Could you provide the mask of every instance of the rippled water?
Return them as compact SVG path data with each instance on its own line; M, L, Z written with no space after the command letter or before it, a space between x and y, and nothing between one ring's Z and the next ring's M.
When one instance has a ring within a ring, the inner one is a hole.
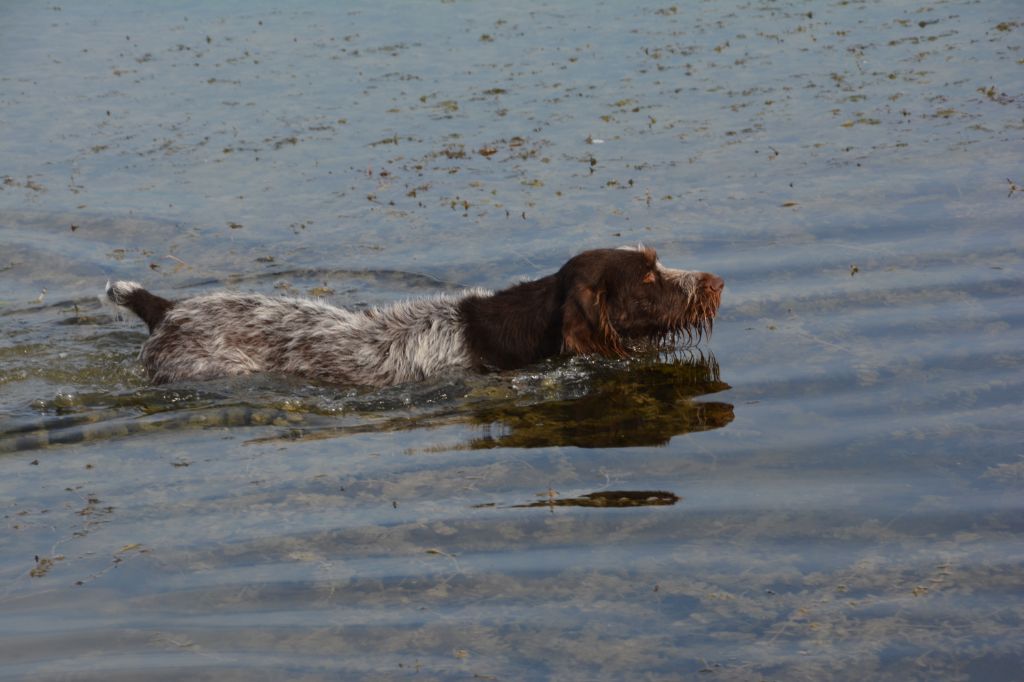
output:
M78 5L7 4L0 11L0 503L0 679L20 679L1015 679L1024 665L1023 393L1024 26L1017 2L842 2L564 3L317 3L298 8L266 2ZM668 265L713 270L728 282L713 339L694 350L620 361L564 357L508 374L452 377L382 390L304 384L272 376L150 388L136 360L143 326L114 319L96 300L107 278L137 279L164 296L182 297L219 288L315 295L353 308L468 286L496 287L549 273L581 248L649 242Z

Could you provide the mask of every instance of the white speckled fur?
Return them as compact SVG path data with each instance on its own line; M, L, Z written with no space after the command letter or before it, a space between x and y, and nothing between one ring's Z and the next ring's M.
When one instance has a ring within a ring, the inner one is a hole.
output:
M104 294L97 296L102 304L111 308L114 315L121 321L129 319L133 312L123 304L126 296L137 289L143 289L139 283L132 281L122 281L112 282L108 280L106 284Z
M298 375L331 382L381 386L418 380L453 369L469 369L472 365L455 304L465 296L491 293L477 289L454 296L442 295L353 312L315 300L224 292L205 295L177 302L144 345L140 357L157 382L268 372Z

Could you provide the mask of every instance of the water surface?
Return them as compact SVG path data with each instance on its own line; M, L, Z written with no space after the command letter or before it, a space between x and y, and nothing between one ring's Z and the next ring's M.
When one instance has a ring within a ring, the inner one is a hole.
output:
M1024 25L1016 2L526 3L509 8L490 3L344 3L6 4L0 16L0 348L0 676L4 679L894 679L1013 679L1024 665L1022 222L1024 215ZM651 243L667 265L716 271L728 283L713 338L698 348L615 361L564 357L506 374L450 377L382 390L305 384L276 376L150 387L136 359L144 327L115 319L95 299L108 278L136 279L169 298L222 289L321 296L351 308L546 275L582 248Z

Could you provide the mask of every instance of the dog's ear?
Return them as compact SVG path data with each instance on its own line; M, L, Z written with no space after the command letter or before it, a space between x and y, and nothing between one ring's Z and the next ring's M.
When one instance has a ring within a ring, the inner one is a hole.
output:
M622 345L621 339L610 323L603 290L577 285L570 290L563 305L563 319L562 330L564 351L576 354L596 353L611 357L624 357L628 355Z

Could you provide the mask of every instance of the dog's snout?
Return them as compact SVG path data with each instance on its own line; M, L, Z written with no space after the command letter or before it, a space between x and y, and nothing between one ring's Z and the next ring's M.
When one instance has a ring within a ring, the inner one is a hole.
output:
M708 290L716 294L720 293L724 288L724 280L719 276L709 273L705 273L703 276L703 286Z

